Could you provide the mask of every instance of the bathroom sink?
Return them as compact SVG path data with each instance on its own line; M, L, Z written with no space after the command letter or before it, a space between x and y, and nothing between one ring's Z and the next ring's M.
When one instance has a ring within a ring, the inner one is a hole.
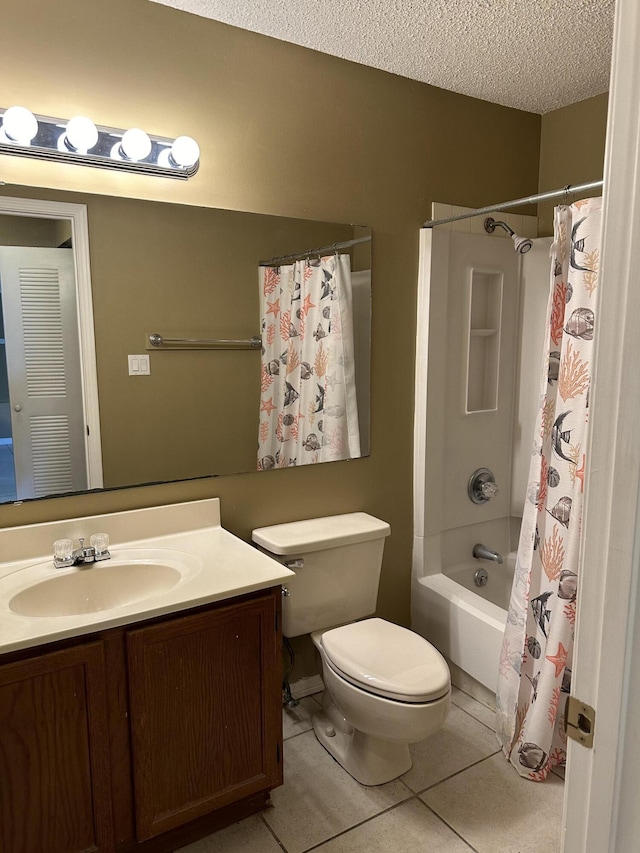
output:
M9 601L10 610L20 615L38 617L70 616L100 612L146 600L171 590L187 575L192 575L199 567L199 560L190 554L170 551L156 552L135 558L127 557L106 560L83 567L72 567L46 579L33 583L14 595Z

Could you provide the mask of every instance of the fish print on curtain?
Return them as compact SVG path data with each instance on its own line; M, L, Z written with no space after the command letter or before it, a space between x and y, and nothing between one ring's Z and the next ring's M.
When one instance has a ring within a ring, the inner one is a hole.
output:
M548 345L542 366L539 407L515 572L501 656L497 698L497 733L504 752L521 775L540 782L554 767L566 763L566 740L563 717L566 697L570 691L581 533L592 352L597 320L596 315L601 223L601 198L592 198L556 208L554 238L551 250L551 290L547 316Z
M301 261L276 268L260 267L260 287L262 350L258 469L262 470L353 458L361 455L356 398L350 256L336 254L318 259Z

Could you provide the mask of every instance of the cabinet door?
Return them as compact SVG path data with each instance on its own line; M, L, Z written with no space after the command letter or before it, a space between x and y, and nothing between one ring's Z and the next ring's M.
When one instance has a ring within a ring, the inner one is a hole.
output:
M107 851L112 849L109 764L106 730L106 706L102 642L94 642L74 648L0 666L0 850L4 853L73 853L80 851Z
M250 795L281 783L281 714L279 634L276 623L278 600L274 591L258 598L128 632L127 637L137 840L145 840Z

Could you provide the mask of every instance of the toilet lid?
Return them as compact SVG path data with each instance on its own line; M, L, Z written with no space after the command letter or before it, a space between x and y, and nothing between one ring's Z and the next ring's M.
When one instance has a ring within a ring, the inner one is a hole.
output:
M330 665L347 680L370 692L400 701L416 703L434 701L450 691L450 678L448 666L441 654L425 639L410 630L378 618L373 618L349 624L322 633L322 645Z

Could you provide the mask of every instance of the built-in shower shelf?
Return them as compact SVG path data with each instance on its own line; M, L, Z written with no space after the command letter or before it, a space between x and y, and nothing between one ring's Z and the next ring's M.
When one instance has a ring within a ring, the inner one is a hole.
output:
M481 412L496 411L498 406L498 384L503 275L502 271L471 268L470 273L470 284L468 292L468 335L465 410L467 414Z

